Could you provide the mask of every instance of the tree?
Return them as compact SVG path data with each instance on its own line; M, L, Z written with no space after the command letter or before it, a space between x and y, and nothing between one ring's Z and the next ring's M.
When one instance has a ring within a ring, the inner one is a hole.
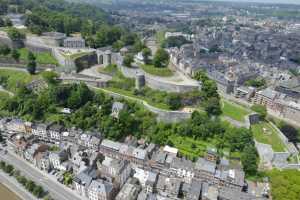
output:
M280 125L280 129L289 140L291 142L297 143L300 142L299 135L299 134L298 130L294 127L288 124L285 123Z
M33 194L37 197L39 198L43 195L44 191L42 187L40 186L35 186L33 190Z
M58 74L56 72L52 71L44 71L42 74L42 76L48 84L56 84L57 82Z
M167 96L166 101L167 104L169 105L170 109L174 110L179 109L182 105L181 101L181 97L177 94L171 93L171 94Z
M4 171L8 174L12 175L13 170L14 172L14 167L12 165L8 164L7 166L6 164L6 168L5 166Z
M5 20L4 22L3 18L0 17L0 27L6 26L5 25Z
M266 85L266 83L265 79L261 78L257 78L255 79L251 79L247 81L246 80L246 85L248 86L257 87L255 88L260 88Z
M176 47L180 48L183 44L192 43L185 38L186 37L180 36L172 36L170 37L169 37L163 41L161 46L165 48Z
M8 55L9 54L11 50L8 46L4 44L0 44L0 54L3 55Z
M220 102L219 98L215 97L213 97L209 98L206 102L205 100L204 106L205 110L206 111L208 115L214 116L218 116L222 114L222 111Z
M14 49L13 49L11 53L12 58L16 61L18 62L20 57L20 54L18 50Z
M243 168L246 174L248 175L252 175L252 176L257 174L257 152L255 147L253 146L255 145L246 145L243 150L241 157L242 165L243 163Z
M28 180L25 186L28 191L33 192L36 186L36 185L33 181L29 180L29 182Z
M144 61L145 64L149 64L150 62L149 56L150 57L152 53L150 49L149 48L145 48L142 50L142 54Z
M11 20L9 18L5 18L4 22L4 26L11 27L13 25Z
M25 39L25 34L21 33L18 29L14 28L10 28L8 31L8 35L11 40L13 41L17 41Z
M27 179L23 176L19 176L18 178L17 176L17 181L24 186L26 185L27 181Z
M28 56L27 71L31 74L35 74L36 68L36 59L33 53L31 52L29 52Z
M127 55L124 57L123 64L124 65L127 67L131 67L132 66L132 62L134 62L134 59L132 55Z
M251 109L260 115L261 120L264 120L266 118L267 114L267 110L266 106L257 104L256 104L252 106Z
M163 49L158 49L153 59L153 63L155 67L159 68L163 67L167 67L167 66L169 62L169 54Z

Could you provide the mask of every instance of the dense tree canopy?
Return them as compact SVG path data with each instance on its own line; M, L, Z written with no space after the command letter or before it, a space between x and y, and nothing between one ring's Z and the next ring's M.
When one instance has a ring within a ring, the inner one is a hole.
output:
M170 37L169 37L163 41L162 46L164 48L176 47L180 48L183 44L192 43L185 38L186 37L180 36L172 36Z
M282 200L286 199L291 200L299 200L300 194L300 172L297 170L274 170L270 172L268 172L268 174L270 178L272 195L272 199L277 200Z
M161 48L162 49L158 49L154 56L153 61L153 65L158 68L165 67L167 67L169 63L169 55L165 50Z
M25 34L21 33L18 29L14 28L10 28L7 33L8 33L9 38L13 41L17 41L25 39Z

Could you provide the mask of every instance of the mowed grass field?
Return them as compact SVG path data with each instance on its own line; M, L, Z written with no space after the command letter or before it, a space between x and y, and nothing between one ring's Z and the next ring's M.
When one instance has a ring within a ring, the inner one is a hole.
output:
M285 150L285 146L278 136L277 130L273 128L271 124L267 122L261 122L261 123L253 125L251 127L254 137L258 142L271 145L273 150L276 152L284 152Z
M246 109L241 106L234 103L229 102L225 100L222 100L222 111L224 116L227 116L235 120L242 122L244 122L246 116L251 113L251 111Z

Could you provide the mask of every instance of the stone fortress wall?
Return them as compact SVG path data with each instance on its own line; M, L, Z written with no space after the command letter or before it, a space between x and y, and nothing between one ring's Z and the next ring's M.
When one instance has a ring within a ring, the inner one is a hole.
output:
M162 91L182 93L191 91L196 90L198 90L200 86L190 85L178 84L171 82L166 81L159 77L151 75L145 72L139 68L130 68L123 66L120 57L117 61L117 64L119 68L119 69L125 77L130 78L136 78L137 74L144 74L145 76L146 85L151 88L154 89Z

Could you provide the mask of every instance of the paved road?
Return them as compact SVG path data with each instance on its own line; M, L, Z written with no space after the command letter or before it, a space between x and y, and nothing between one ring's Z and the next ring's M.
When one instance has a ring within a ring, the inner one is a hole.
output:
M25 200L37 200L37 198L36 198L30 193L14 179L15 178L10 177L2 172L0 172L0 180L1 184L5 185L8 188L22 199Z
M70 190L56 181L49 178L39 170L20 158L13 154L9 153L6 155L0 154L0 159L1 159L11 164L16 168L22 172L25 177L27 177L37 183L44 187L45 190L49 191L52 197L57 200L77 200L84 199L75 194L75 191Z

